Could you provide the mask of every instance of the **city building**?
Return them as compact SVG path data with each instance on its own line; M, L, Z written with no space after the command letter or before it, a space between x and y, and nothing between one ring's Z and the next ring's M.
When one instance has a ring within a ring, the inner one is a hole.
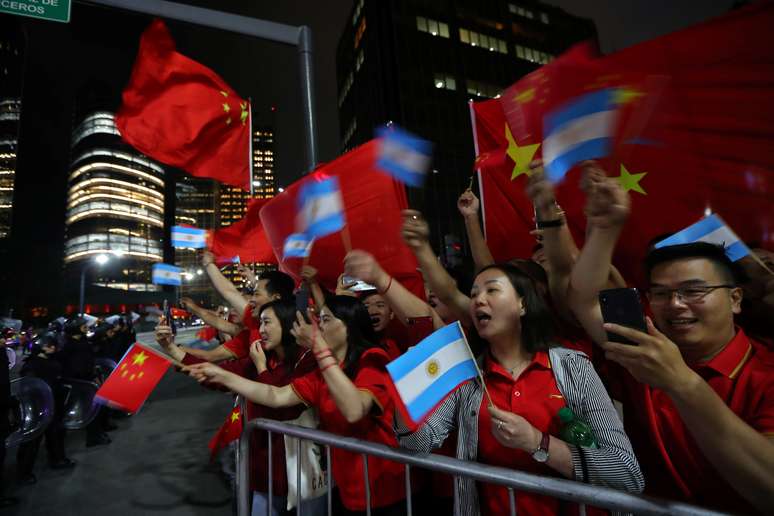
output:
M213 229L217 227L217 182L211 179L199 178L180 173L175 188L175 225L185 225L205 229ZM183 285L180 291L181 296L190 297L200 304L207 306L213 306L216 302L215 293L201 266L200 260L197 250L185 248L175 248L175 265L182 268L185 272Z
M17 168L17 157L21 114L22 66L24 49L23 36L17 25L4 20L0 25L0 106L0 280L6 286L10 267L9 258L10 237L12 226L14 191Z
M272 198L277 192L277 188L274 163L275 157L274 132L272 126L260 125L253 125L252 141L253 174L252 178L254 198L259 199ZM225 227L243 218L246 211L249 198L249 193L237 188L220 184L219 188L218 201L218 227ZM235 265L224 268L224 275L230 279L237 287L242 287L242 278L238 273ZM256 272L266 268L267 264L246 264Z
M416 207L434 206L425 213L431 226L433 243L438 251L464 234L464 226L456 208L456 200L469 184L475 158L468 101L497 97L503 89L578 42L596 38L596 30L592 21L570 15L560 9L536 1L478 0L355 0L353 9L340 38L337 51L337 76L341 151L346 152L372 138L376 127L393 122L435 143L433 165L424 189L409 189L409 204Z
M192 177L181 173L176 185L175 224L192 226L204 229L215 229L228 226L242 219L246 212L250 194L242 189L211 180ZM260 199L273 197L277 191L274 164L274 132L270 126L258 126L253 128L252 143L253 167L253 197ZM175 264L185 271L181 295L189 297L206 306L214 306L218 301L216 295L206 275L202 273L198 253L193 249L177 248L175 252ZM243 278L238 273L235 265L225 266L223 272L237 287L243 287ZM258 273L267 264L246 264Z
M155 292L161 289L152 283L151 270L153 264L164 260L163 241L165 222L165 186L164 169L161 165L133 149L121 140L112 111L92 108L99 103L80 100L76 112L76 125L71 137L71 162L68 179L65 222L66 230L64 253L65 276L74 282L87 266L90 270L86 272L87 284L126 291ZM94 259L101 254L109 255L110 261L102 266L96 266ZM98 304L103 296L89 299Z

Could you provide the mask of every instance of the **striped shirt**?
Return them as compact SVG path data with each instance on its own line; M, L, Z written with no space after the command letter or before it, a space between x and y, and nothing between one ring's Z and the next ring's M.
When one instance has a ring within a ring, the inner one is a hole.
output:
M567 443L571 452L575 479L596 485L640 493L644 487L643 475L622 424L602 383L585 354L564 348L557 347L549 350L551 366L559 389L573 413L590 425L600 448L583 448ZM457 450L457 459L476 461L478 450L478 414L484 393L478 379L464 384L448 397L415 432L411 433L407 428L396 422L396 428L401 446L408 449L427 453L441 445L452 430L458 429ZM455 477L457 495L455 501L455 516L476 516L480 514L477 488L474 479Z

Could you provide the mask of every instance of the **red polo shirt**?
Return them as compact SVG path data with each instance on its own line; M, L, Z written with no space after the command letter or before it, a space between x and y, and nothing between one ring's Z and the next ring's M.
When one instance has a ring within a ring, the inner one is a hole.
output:
M233 353L236 358L244 358L249 356L249 349L252 342L260 339L259 327L260 323L252 316L252 307L249 303L245 308L242 319L245 329L228 341L222 345Z
M361 355L353 382L356 387L372 396L375 403L372 413L355 423L348 423L338 408L319 369L291 382L292 388L305 403L318 409L320 421L320 429L344 436L357 438L397 447L397 442L393 429L393 417L394 407L388 386L390 381L385 366L390 360L384 350L372 347ZM343 504L349 511L365 511L364 469L362 455L335 448L331 449L333 476L339 488ZM368 458L370 492L372 507L383 507L405 499L404 465L375 457Z
M520 415L539 430L557 436L561 425L557 412L566 404L556 384L547 352L539 350L517 380L487 353L485 358L483 372L486 384L493 401L497 407ZM529 452L502 446L493 436L491 419L487 407L488 401L484 395L479 412L478 447L478 462L548 476L560 476L546 464L535 461ZM509 499L507 489L493 484L479 483L479 496L482 514L487 515L509 514ZM517 514L559 514L563 505L561 501L545 496L527 493L518 493L516 497Z
M645 474L647 493L709 506L716 509L737 513L755 512L751 505L744 501L704 456L685 425L671 399L662 391L639 384L626 373L625 382L625 425ZM774 355L763 346L747 337L741 329L737 329L737 334L720 353L707 362L693 367L734 413L754 429L767 436L774 436Z

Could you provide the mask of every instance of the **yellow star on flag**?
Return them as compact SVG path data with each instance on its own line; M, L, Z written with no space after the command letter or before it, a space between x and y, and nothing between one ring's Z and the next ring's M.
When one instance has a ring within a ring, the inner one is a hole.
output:
M222 104L223 110L226 113L230 112L230 106L228 103L224 103Z
M514 96L514 100L520 103L526 103L534 99L536 91L534 87L523 91L519 92Z
M617 104L625 104L633 100L635 100L645 95L643 92L630 88L622 87L624 88L617 88L614 94L613 102Z
M507 123L505 125L505 135L508 142L508 146L506 150L507 155L514 161L514 166L511 177L511 181L523 174L530 175L529 164L533 159L541 143L520 146L517 145Z
M646 172L635 174L630 174L624 165L621 163L620 169L621 175L616 178L624 189L624 191L634 191L646 196L648 194L639 183L647 173Z
M240 416L239 412L237 411L231 413L231 422L233 423L239 420Z
M227 98L228 96L228 92L224 91L225 90L220 90L220 94L224 97Z
M147 355L142 351L138 352L140 353L137 353L133 356L132 365L137 365L141 366L145 364L143 363L150 357Z

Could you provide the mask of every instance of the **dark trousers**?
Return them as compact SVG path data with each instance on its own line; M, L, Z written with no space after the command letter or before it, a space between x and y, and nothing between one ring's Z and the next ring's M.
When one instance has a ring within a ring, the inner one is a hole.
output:
M54 463L62 461L65 457L65 443L66 429L60 424L62 422L52 421L43 434L34 439L19 446L17 453L17 469L20 477L29 475L33 472L34 466L41 443L45 436L45 445L47 452L49 462Z

